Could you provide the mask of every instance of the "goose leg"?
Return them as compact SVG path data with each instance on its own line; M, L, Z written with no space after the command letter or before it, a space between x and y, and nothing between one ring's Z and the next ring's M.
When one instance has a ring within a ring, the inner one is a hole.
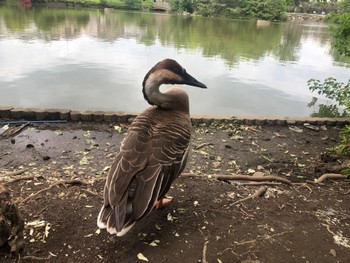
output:
M164 198L163 198L159 200L156 201L154 207L156 209L160 209L168 205L172 202L173 198L171 197L166 197Z

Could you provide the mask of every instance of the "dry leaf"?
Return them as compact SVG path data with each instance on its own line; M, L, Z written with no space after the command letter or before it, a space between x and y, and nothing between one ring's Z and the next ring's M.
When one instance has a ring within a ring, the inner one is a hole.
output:
M148 260L142 253L138 253L137 256L138 259L144 261L148 261Z

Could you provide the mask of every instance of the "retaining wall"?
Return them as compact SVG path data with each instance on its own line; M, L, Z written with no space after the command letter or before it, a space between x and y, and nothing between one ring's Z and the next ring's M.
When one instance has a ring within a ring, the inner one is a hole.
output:
M129 123L138 115L134 113L99 111L79 111L64 109L52 109L30 108L20 108L5 106L0 106L0 120L12 120L45 121L60 120L82 122L104 122ZM279 117L242 116L226 117L228 116L192 116L192 122L195 124L206 122L205 123L217 121L233 121L244 124L251 125L302 125L306 123L317 125L344 126L346 124L350 124L350 118L301 118Z

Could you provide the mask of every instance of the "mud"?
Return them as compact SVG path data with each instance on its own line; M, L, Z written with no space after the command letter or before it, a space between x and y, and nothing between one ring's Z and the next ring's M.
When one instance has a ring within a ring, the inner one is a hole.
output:
M326 172L335 172L332 167L347 164L348 160L338 158L324 151L340 142L340 127L322 125L316 131L302 125L296 126L249 126L227 121L209 123L197 123L193 130L192 150L184 176L178 179L168 194L174 197L172 205L153 212L139 223L124 237L117 238L97 229L96 218L102 202L101 196L105 177L127 129L127 124L73 123L29 125L15 135L0 138L0 181L7 185L26 222L25 232L26 252L18 258L1 251L0 262L35 262L39 259L44 262L141 262L146 259L151 262L350 262L350 207L349 180L329 180L317 185L312 182ZM276 175L290 180L294 185L272 182L263 196L239 203L235 202L254 193L260 186L246 185L246 181L221 181L210 178L210 174ZM9 176L8 172L24 169L29 169L19 175Z

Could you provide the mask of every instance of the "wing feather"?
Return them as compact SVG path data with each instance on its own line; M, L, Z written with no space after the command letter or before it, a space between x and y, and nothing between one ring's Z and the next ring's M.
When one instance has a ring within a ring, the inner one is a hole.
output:
M131 125L127 134L121 145L120 150L108 174L104 191L104 204L98 218L98 223L99 227L107 228L110 233L122 234L126 233L135 222L148 214L152 209L156 200L161 199L167 193L172 183L184 169L188 153L191 131L189 116L182 113L162 110L153 107L138 116Z

